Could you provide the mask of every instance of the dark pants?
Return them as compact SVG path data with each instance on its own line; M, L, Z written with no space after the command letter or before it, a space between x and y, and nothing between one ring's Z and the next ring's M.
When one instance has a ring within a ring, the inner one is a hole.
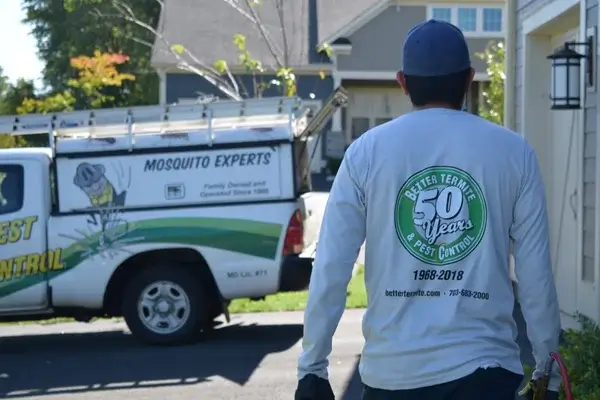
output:
M463 378L443 384L416 389L391 391L372 388L365 385L362 400L483 400L515 400L516 393L524 377L501 368L489 368L487 369L478 369L473 373Z

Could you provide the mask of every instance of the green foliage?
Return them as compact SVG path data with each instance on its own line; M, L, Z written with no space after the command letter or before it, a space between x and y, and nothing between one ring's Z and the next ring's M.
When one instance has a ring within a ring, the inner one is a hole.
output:
M16 114L16 109L26 97L33 95L34 91L33 82L20 79L14 85L8 82L8 78L3 73L0 67L0 115ZM9 134L8 132L0 133L0 148L7 148L24 147L30 144L21 136Z
M35 92L34 83L20 78L15 84L11 84L3 73L3 70L0 66L0 115L9 115L16 114L17 107L20 106L25 98L33 96Z
M38 44L38 54L46 66L43 72L44 83L56 93L69 89L68 80L75 78L74 71L71 67L71 59L83 54L106 53L124 53L131 57L130 61L122 68L121 72L136 75L136 81L126 81L120 86L112 86L109 91L113 99L109 106L130 106L158 103L158 76L150 64L151 48L155 38L152 33L132 21L128 21L116 12L113 0L23 0L22 4L26 14L25 22L31 27L31 31ZM126 3L136 18L153 27L157 26L160 13L160 3L155 0L127 0ZM76 97L74 108L85 108L87 99L83 97Z
M124 82L135 81L135 75L120 72L117 67L126 63L130 58L120 53L114 54L96 51L93 56L79 56L71 59L71 66L76 72L75 77L67 82L68 88L41 98L26 98L17 110L20 114L31 113L45 113L75 110L78 98L84 100L84 108L100 108L105 107L114 102L115 98L109 89L122 87Z
M65 91L39 98L35 97L31 98L26 98L21 105L17 109L18 114L36 113L49 113L67 111L73 111L76 100L70 91Z
M483 93L484 103L480 106L479 115L492 122L499 124L503 124L504 110L504 84L506 76L505 73L505 48L503 42L490 42L483 53L478 53L477 56L485 62L487 66L487 73L489 77L489 81L484 87Z
M600 327L594 323L582 317L580 321L582 326L580 331L574 330L570 330L566 332L564 345L561 348L561 353L568 370L574 397L576 400L596 400L600 399ZM565 396L561 393L561 400Z
M261 97L266 89L273 87L278 88L281 94L288 97L295 96L297 92L297 83L296 76L290 66L286 64L285 60L287 60L289 55L284 55L283 59L278 60L277 66L268 72L275 72L275 77L266 83L262 78L267 69L260 60L255 59L247 49L247 37L241 33L233 34L233 44L237 47L238 53L238 65L234 67L241 67L244 73L251 75L253 79L254 93L250 94L255 97ZM213 62L212 66L220 75L227 74L231 75L230 67L226 60L219 59ZM331 47L327 45L319 47L318 51L331 56ZM248 3L252 7L259 7L264 5L258 0L254 0ZM257 17L258 23L262 25L260 31L267 31L267 27ZM322 80L326 78L325 72L321 70L319 74ZM268 47L272 46L263 36L263 40ZM278 34L285 34L285 32L279 32Z
M176 45L172 45L171 48L175 53L180 55L184 53L185 49L185 48L183 45L179 44L174 44Z
M10 84L6 90L0 93L0 115L12 115L17 114L17 109L21 106L25 99L34 97L36 92L33 81L29 80L19 79L14 85Z
M8 134L0 134L0 149L5 148L27 147L27 143L21 136Z

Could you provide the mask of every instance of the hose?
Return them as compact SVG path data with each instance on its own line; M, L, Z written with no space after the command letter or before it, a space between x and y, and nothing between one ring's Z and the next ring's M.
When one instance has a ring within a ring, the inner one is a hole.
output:
M558 366L562 380L564 388L565 396L566 400L573 400L572 390L571 389L570 382L567 369L560 355L555 352L551 352L548 360L546 364L545 371L546 376L549 376L551 372L553 364L556 363Z
M532 380L519 392L519 396L525 396L525 398L532 400L545 400L551 373L555 362L558 366L564 389L566 400L573 400L573 397L570 382L567 369L560 355L555 352L551 352L544 367L544 372L543 376L535 380Z

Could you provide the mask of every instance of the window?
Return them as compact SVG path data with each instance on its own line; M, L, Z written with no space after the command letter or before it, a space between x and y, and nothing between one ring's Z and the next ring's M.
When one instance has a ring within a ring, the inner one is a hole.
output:
M24 189L24 168L20 165L0 165L0 215L12 213L19 211L23 207Z
M480 37L485 38L489 37L502 38L504 33L504 22L503 20L504 10L501 6L479 5L449 6L440 4L438 5L432 5L428 7L427 18L446 21L451 23L460 28L467 37Z
M483 16L482 20L483 26L483 32L502 32L502 9L498 8L483 8Z
M369 118L363 117L355 117L351 119L352 139L356 139L359 137L364 133L370 128L370 123Z
M473 32L477 31L477 8L458 8L458 15L457 26L464 32Z
M50 169L50 181L51 203L51 209L53 210L57 210L58 208L58 198L57 196L58 194L56 186L56 168L55 163L52 163Z
M447 8L437 7L436 8L432 8L431 17L433 19L444 21L449 23L452 21L451 14L451 8Z

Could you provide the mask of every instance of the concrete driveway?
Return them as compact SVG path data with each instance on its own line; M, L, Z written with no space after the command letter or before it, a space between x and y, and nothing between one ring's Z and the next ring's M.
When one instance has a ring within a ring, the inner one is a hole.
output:
M102 321L90 324L75 324L3 326L0 332L0 398L25 398L51 400L105 399L122 400L168 400L228 399L263 400L292 399L296 383L296 362L300 349L302 312L252 314L234 316L232 324L216 330L211 340L191 346L166 348L146 347L134 341L122 322ZM359 400L361 390L357 365L363 342L360 326L363 310L347 310L334 337L333 353L330 359L330 373L337 400ZM520 336L524 358L530 363L531 351L526 339ZM524 327L521 319L519 325L521 333Z

